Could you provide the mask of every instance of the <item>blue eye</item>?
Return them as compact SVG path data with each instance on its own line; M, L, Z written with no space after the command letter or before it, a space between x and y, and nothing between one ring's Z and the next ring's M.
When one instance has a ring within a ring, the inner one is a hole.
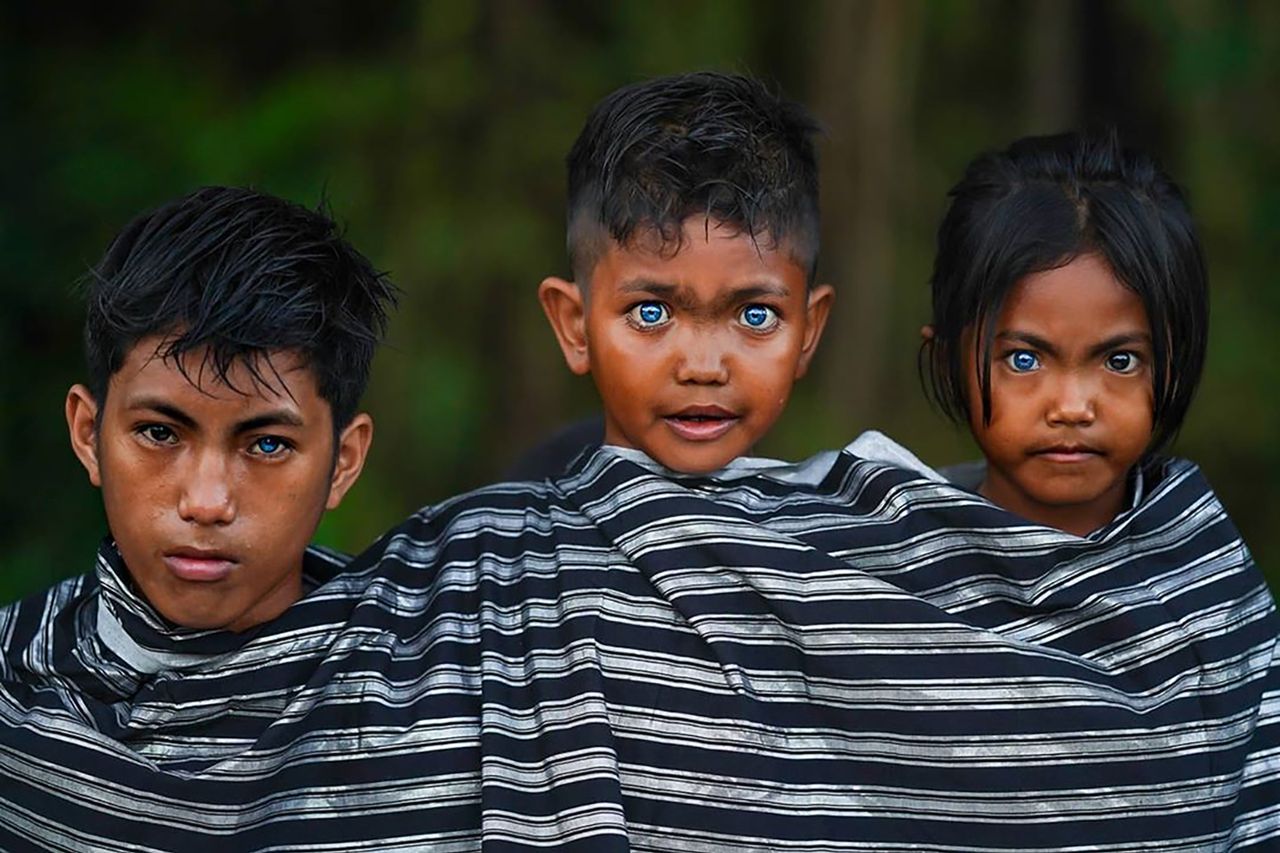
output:
M1017 373L1024 373L1034 371L1040 367L1040 360L1036 354L1027 350L1016 350L1005 357L1005 361L1012 370Z
M256 440L253 444L253 450L262 455L268 456L279 455L281 451L287 448L287 443L281 438L274 436L264 436Z
M1124 374L1131 373L1137 370L1140 364L1137 354L1126 351L1120 351L1108 355L1105 362L1108 369L1118 373Z
M628 318L638 327L647 328L661 325L669 320L669 309L661 302L647 301L635 305L628 313Z
M755 304L744 307L740 316L743 324L753 329L762 330L770 328L777 324L778 318L776 311L769 306Z

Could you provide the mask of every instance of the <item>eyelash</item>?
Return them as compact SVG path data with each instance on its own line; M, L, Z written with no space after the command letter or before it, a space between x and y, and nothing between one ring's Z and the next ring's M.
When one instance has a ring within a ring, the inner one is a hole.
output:
M630 307L625 314L626 321L634 328L641 331L646 331L659 328L670 322L671 316L670 308L663 303L652 300L645 300ZM647 322L641 316L644 311L650 308L657 308L662 315L659 319Z
M157 423L147 423L138 426L135 430L135 434L139 435L141 438L154 445L165 446L171 446L177 441L177 435L175 431L166 425ZM167 434L165 438L158 438L152 433L156 431L162 431Z
M1039 355L1033 351L1026 349L1016 349L1002 355L1001 359L1013 373L1024 374L1040 369L1043 365ZM1103 366L1112 372L1122 375L1129 375L1137 371L1142 363L1141 356L1136 352L1125 350L1109 352L1103 359ZM1130 362L1123 368L1116 368L1111 365L1110 361L1118 356L1126 356ZM1035 363L1020 369L1014 362L1020 356L1029 356Z
M295 444L282 436L272 435L258 436L251 441L246 452L253 456L268 459L275 459L283 457L295 449ZM147 423L137 426L134 431L141 439L154 446L165 447L174 446L178 440L178 435L172 428L164 424L154 423ZM275 441L279 447L273 452L266 452L259 448L259 444L265 441ZM155 432L164 432L164 438L157 438Z
M251 442L250 447L248 452L252 455L270 459L275 459L285 456L295 449L293 444L283 437L275 435L259 436ZM270 440L277 442L279 446L275 452L268 453L257 449L259 443Z
M651 299L634 304L626 311L625 318L630 325L640 331L647 331L660 328L671 321L671 310L666 304ZM774 330L781 322L781 317L777 309L772 306L758 303L753 303L743 307L738 313L738 321L745 327L753 332L762 333ZM762 311L766 314L763 325L754 325L747 321L747 313L754 311ZM657 319L647 320L642 315L651 309L656 309L659 315Z
M1001 361L1005 363L1012 372L1019 374L1029 373L1039 369L1042 365L1039 355L1030 350L1024 349L1015 349L1001 356ZM1023 355L1028 356L1034 360L1033 364L1020 369L1015 363L1015 359Z
M1142 359L1136 352L1122 350L1110 353L1104 358L1104 364L1109 370L1122 375L1129 375L1136 372L1142 366ZM1128 366L1123 369L1112 368L1110 361L1117 356L1127 356L1130 360Z

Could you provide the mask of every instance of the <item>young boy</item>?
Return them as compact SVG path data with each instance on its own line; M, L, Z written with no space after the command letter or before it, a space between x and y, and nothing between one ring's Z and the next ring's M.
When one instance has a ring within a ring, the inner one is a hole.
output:
M327 217L253 191L209 187L135 219L116 239L88 281L85 339L90 385L74 385L67 394L66 415L73 449L103 497L110 535L98 557L133 584L149 606L175 626L243 632L279 616L304 594L304 552L324 510L336 507L361 471L374 429L369 416L356 410L392 296L390 284L341 238Z
M306 547L326 509L336 508L359 475L372 439L373 421L357 407L395 295L393 285L345 241L328 216L253 190L209 186L140 216L123 228L87 281L85 340L89 381L67 392L66 415L73 449L103 496L109 534L99 547L95 570L0 611L0 778L0 847L98 848L112 825L133 816L162 817L174 850L199 819L180 815L184 781L238 750L261 716L296 707L308 675L286 657L320 637L324 621L299 610L301 598L334 575L341 562ZM250 773L271 771L249 762Z
M568 157L568 250L575 281L551 277L542 282L539 296L571 371L592 375L604 406L604 443L639 450L674 472L712 472L748 452L780 416L794 381L804 375L819 342L833 296L830 285L813 285L819 242L817 162L811 138L817 126L804 110L749 78L694 74L621 88L597 106Z

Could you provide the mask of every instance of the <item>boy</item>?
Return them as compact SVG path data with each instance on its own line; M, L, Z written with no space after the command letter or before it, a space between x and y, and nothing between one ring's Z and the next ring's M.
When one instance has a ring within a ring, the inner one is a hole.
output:
M179 627L243 632L277 617L302 596L304 552L324 510L336 507L359 475L372 437L371 417L356 410L392 296L390 284L341 239L326 217L246 189L207 188L135 219L116 239L88 281L85 339L90 385L74 385L67 394L66 411L72 446L94 485L101 488L111 539L100 548L100 558L127 577L159 615Z
M89 382L67 392L66 414L73 449L102 495L110 534L99 547L95 573L67 580L46 593L0 610L0 844L6 850L37 844L54 849L109 848L113 827L137 817L165 825L163 846L178 850L208 815L183 810L184 787L251 743L256 724L265 715L296 745L320 730L340 738L341 720L324 721L326 707L351 708L344 696L306 696L308 668L298 666L299 651L323 642L333 601L299 600L334 575L341 562L306 547L324 511L337 506L360 474L372 437L372 420L356 409L395 296L393 286L344 240L328 216L252 190L209 186L140 216L123 229L87 281L85 337ZM254 789L253 777L274 774L275 762L242 756L229 778ZM147 848L146 832L129 841Z
M598 104L568 157L568 249L575 282L551 276L540 285L540 299L571 371L592 374L604 405L604 443L639 450L674 472L708 473L747 453L781 415L793 382L805 373L820 339L833 296L830 285L813 286L819 239L817 164L811 137L817 126L799 105L786 101L750 78L703 73L622 88Z

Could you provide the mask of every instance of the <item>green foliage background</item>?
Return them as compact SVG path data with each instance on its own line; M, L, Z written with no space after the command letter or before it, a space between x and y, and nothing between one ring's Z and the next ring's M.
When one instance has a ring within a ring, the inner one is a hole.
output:
M366 402L379 428L363 481L321 528L322 541L356 551L417 506L492 480L521 452L561 424L594 409L592 389L566 372L535 301L536 284L546 274L564 274L562 159L592 103L614 87L645 76L701 68L748 71L777 81L824 120L824 278L837 284L841 305L815 368L762 452L794 458L846 442L865 427L881 427L938 465L975 455L971 443L926 407L915 376L916 331L925 319L933 234L949 187L973 155L1022 135L1103 121L1156 152L1187 188L1207 245L1213 286L1212 350L1202 392L1176 449L1203 464L1274 583L1280 554L1280 291L1275 282L1280 216L1280 5L1264 2L1117 0L826 0L597 3L574 0L241 3L7 4L0 8L0 260L0 534L0 602L86 569L104 526L98 499L68 449L61 407L67 386L82 378L75 280L96 260L115 231L140 210L204 184L249 184L309 204L327 196L353 241L405 290Z

